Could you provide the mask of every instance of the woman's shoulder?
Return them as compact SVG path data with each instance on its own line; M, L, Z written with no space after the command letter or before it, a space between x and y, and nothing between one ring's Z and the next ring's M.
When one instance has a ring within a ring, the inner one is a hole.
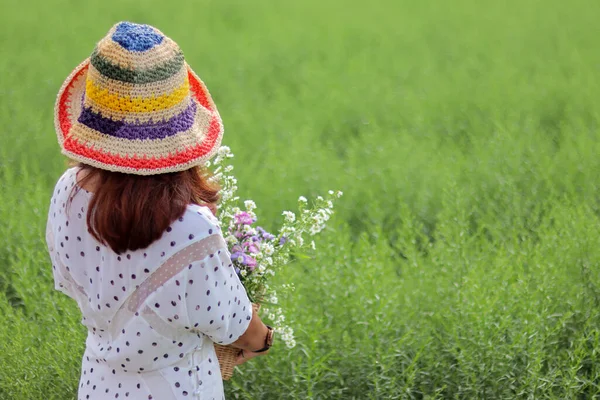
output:
M191 241L195 241L211 235L222 233L218 219L214 216L208 207L192 204L191 204L186 207L184 214L172 223L167 230L167 233L177 233L177 237L183 235Z
M188 205L183 215L171 223L162 236L156 241L151 244L151 247L160 249L162 256L167 257L171 256L188 247L196 243L214 235L222 235L218 220L213 215L208 207L195 205Z
M53 197L68 191L74 187L76 179L75 178L77 171L77 167L72 167L64 171L58 179L54 187Z
M218 219L216 218L208 207L195 204L189 204L187 207L183 215L178 222L182 223L181 225L188 228L203 230L211 230L209 234L216 233L215 230L220 232L220 224Z

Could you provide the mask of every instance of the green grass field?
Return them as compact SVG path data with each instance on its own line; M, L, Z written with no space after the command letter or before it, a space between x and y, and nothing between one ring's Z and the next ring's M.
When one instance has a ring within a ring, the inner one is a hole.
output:
M85 335L76 304L54 289L43 237L47 208L53 185L66 166L56 141L52 120L55 96L63 80L117 20L152 23L180 44L190 64L209 87L225 123L224 143L232 147L241 196L257 201L265 226L274 227L283 209L294 209L298 195L315 196L331 188L345 191L332 224L320 239L315 257L295 263L279 280L295 282L297 291L283 300L299 343L291 352L282 347L243 366L225 388L230 399L600 399L600 50L600 3L592 0L426 1L171 1L36 1L28 2L4 1L0 15L0 322L0 400L75 399Z

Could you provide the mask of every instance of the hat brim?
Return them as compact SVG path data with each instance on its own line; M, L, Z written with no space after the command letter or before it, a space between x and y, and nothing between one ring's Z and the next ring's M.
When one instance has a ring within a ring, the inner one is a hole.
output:
M196 131L190 133L198 138L194 145L160 157L135 154L126 155L112 153L80 140L76 136L70 134L78 119L80 109L78 105L86 86L86 76L90 63L88 58L72 71L63 84L57 96L55 108L55 128L58 140L63 154L72 159L104 170L140 175L151 175L185 170L204 163L216 154L221 143L223 132L223 125L217 109L205 85L190 67L186 65L190 88L191 99L201 108L204 114L211 115L208 124L194 124Z

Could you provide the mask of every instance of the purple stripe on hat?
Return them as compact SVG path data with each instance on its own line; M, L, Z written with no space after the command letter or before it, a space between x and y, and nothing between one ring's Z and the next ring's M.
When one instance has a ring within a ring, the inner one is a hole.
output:
M150 122L141 124L129 123L122 121L115 121L109 118L103 117L101 114L93 112L91 108L83 108L80 116L78 122L90 128L110 136L132 140L143 140L162 139L190 129L194 122L197 107L195 101L191 101L190 106L179 114L166 121L154 122Z

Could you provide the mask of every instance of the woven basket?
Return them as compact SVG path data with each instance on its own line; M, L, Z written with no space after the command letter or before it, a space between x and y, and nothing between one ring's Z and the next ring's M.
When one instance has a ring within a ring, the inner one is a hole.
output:
M224 380L229 380L232 376L234 371L235 363L237 357L240 352L240 349L229 345L225 346L217 344L214 345L217 358L219 362L222 378ZM253 312L258 313L260 305L252 302Z

